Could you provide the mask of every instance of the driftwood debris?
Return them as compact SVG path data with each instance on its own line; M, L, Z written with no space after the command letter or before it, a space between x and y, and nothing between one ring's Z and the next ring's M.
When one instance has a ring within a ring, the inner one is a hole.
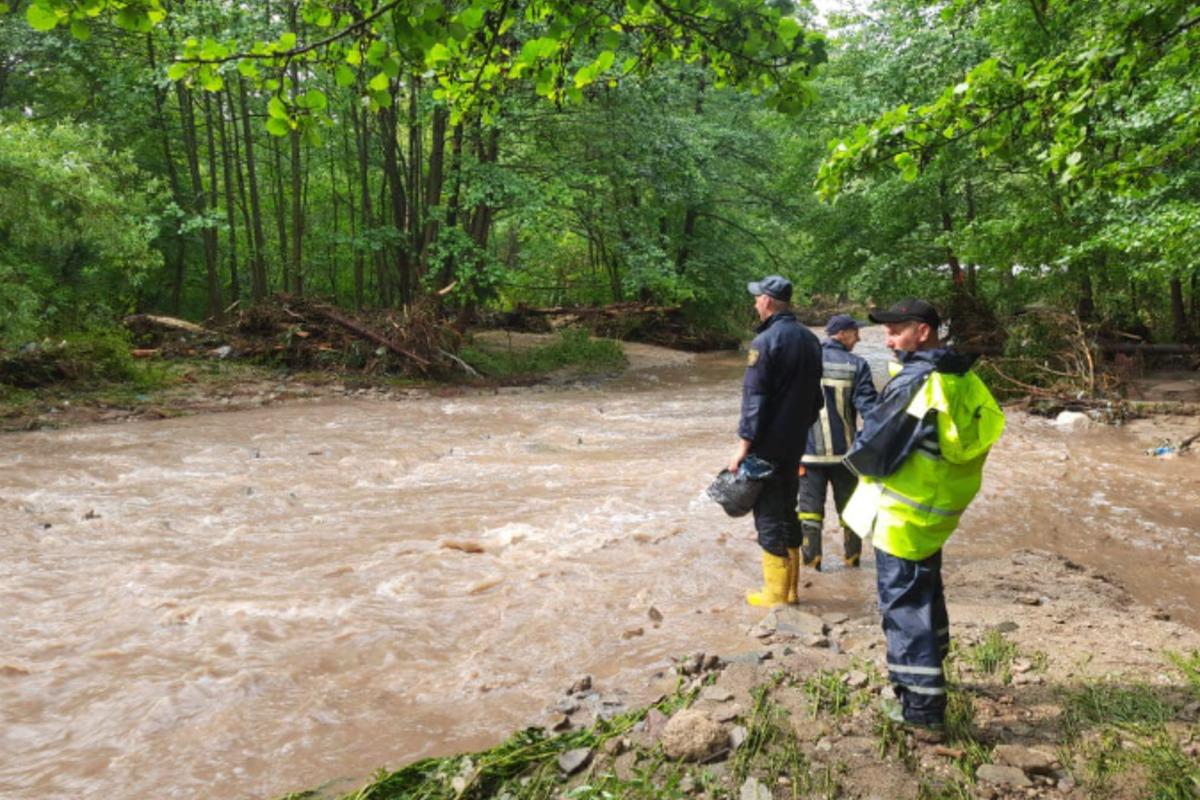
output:
M681 307L652 305L635 302L624 302L600 306L567 306L539 307L519 306L512 310L498 314L489 322L498 327L511 330L541 332L574 326L585 328L594 335L658 345L690 351L701 351L735 348L739 343L734 337L694 326Z
M126 317L123 321L126 327L136 331L161 330L172 331L202 336L210 336L214 334L204 327L188 321L166 316L145 314L134 314Z
M372 342L396 354L413 360L424 368L428 368L431 364L428 360L398 345L390 339L377 331L369 328L356 321L349 318L331 307L317 304L310 304L309 309L323 318L340 326L360 337Z

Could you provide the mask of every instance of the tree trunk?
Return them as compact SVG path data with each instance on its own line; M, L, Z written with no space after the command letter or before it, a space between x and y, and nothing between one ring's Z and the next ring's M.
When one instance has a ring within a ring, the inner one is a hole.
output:
M428 261L429 251L438 234L438 222L429 212L440 205L443 186L444 156L448 114L443 107L434 107L431 126L431 148L425 198L425 222L423 235L420 247L420 272L422 277L429 269Z
M974 196L973 182L968 179L965 183L964 189L966 204L966 216L968 227L972 224L976 217L976 210ZM977 296L977 277L978 265L972 262L967 265L967 291L973 296Z
M395 255L395 279L401 305L406 305L411 301L410 290L410 278L407 260L406 216L407 212L407 204L398 151L398 116L394 105L389 108L382 108L379 113L384 147L384 168L389 194L392 224L399 239Z
M219 323L224 319L224 305L220 282L219 265L218 231L216 225L209 225L205 227L206 247L206 262L208 266L208 289L210 309L210 318ZM213 117L210 93L204 92L204 113L206 129L207 162L209 186L208 204L215 214L219 206L219 200L214 129L215 122ZM211 259L208 254L211 248Z
M230 138L227 133L226 128L224 105L224 91L216 94L221 148L225 203L229 242L229 297L235 302L240 299L240 284L238 272L237 245L237 238L235 222L235 209L230 146Z
M180 111L184 143L191 179L193 196L192 207L197 215L204 217L207 213L207 205L206 194L200 174L198 145L195 127L194 106L190 90L181 82L175 83ZM202 230L208 289L208 306L210 316L215 318L221 313L220 290L216 266L215 237L209 234L215 232L210 225L205 225Z
M252 301L261 301L267 295L266 247L259 196L252 134L247 106L244 81L239 73L238 78L247 181L249 185L250 207L253 236L253 254L251 262L252 281L251 286Z
M1188 320L1184 302L1182 280L1178 275L1172 275L1169 280L1171 306L1173 325L1173 333L1175 341L1182 342L1187 338L1188 330Z
M274 207L280 257L280 267L282 274L282 286L285 291L290 287L289 270L290 265L284 189L282 159L278 142L275 137L271 137L271 147L273 159L274 172L273 179Z
M946 179L942 179L939 184L939 190L942 231L947 234L953 232L953 224L949 206L949 193ZM961 289L963 284L963 272L958 258L948 243L945 247L947 264L950 268L952 281L956 289Z
M369 230L373 224L372 204L369 184L368 159L369 131L367 114L362 115L361 122L356 102L351 102L351 118L354 126L360 188L360 202L362 225L363 230ZM364 266L361 248L356 248L355 285L356 305L361 309L364 301Z
M188 205L184 197L173 156L170 136L164 109L164 99L165 91L155 80L153 91L156 123L159 127L165 163L173 199L181 209ZM176 224L172 236L175 246L173 256L168 266L168 271L172 277L171 298L172 310L177 316L180 312L181 298L185 267L186 241ZM155 57L152 34L147 34L147 53L150 70L153 75L157 75L158 71Z

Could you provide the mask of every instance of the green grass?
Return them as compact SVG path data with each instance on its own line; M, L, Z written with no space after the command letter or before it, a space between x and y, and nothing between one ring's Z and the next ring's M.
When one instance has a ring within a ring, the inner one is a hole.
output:
M1161 726L1173 717L1174 710L1155 689L1143 684L1125 686L1107 683L1088 683L1076 689L1067 691L1063 699L1064 719L1068 732L1077 733L1089 727L1108 725L1143 730Z
M537 348L500 350L491 348L464 347L459 356L485 376L498 379L531 377L569 367L588 373L606 372L620 369L625 363L625 357L619 341L607 339L592 339L584 330L571 329L560 332L558 341Z
M1193 650L1187 657L1170 651L1166 652L1167 659L1183 674L1192 694L1200 700L1200 650Z
M972 665L977 672L988 675L997 675L1003 683L1011 682L1011 668L1018 651L1016 645L1007 639L999 631L991 630L982 641L958 653L961 660Z

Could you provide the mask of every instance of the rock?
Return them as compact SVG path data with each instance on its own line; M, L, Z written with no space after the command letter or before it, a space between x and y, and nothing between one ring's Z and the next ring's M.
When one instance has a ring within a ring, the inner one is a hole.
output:
M593 752L590 748L576 748L562 753L558 758L558 765L564 774L571 775L577 772L588 764L591 759Z
M1069 793L1074 790L1076 783L1069 777L1063 777L1057 783L1057 787L1059 791L1065 794Z
M851 689L860 689L866 687L869 681L868 675L864 672L860 670L852 670L845 675L843 679L844 683Z
M807 636L824 636L827 631L827 626L821 618L813 614L790 607L775 609L775 630L779 635L800 638Z
M700 693L700 699L709 700L714 702L723 703L733 699L734 695L727 690L716 686L705 686Z
M706 671L712 671L720 668L722 664L720 657L714 654L710 654L704 657L703 668Z
M748 732L746 728L740 725L732 728L729 734L729 745L732 750L736 750L742 746L748 737Z
M1033 667L1032 663L1030 660L1023 658L1015 658L1011 668L1013 673L1018 674L1029 672Z
M1151 613L1152 619L1163 621L1167 621L1171 619L1170 613L1161 608L1155 608Z
M694 792L696 787L694 777L690 774L685 774L680 780L678 786L679 791L684 794L690 794Z
M1023 772L1045 774L1051 772L1057 760L1051 755L1038 750L1017 745L1002 744L996 746L993 751L993 756L995 763L1020 768Z
M644 633L644 629L640 627L624 630L621 639L626 640L642 636Z
M1031 606L1040 606L1042 601L1039 596L1026 594L1016 596L1015 601L1019 604Z
M831 626L841 625L849 620L849 615L844 613L836 612L825 614L822 618L824 622Z
M1015 622L1011 621L1003 621L992 627L992 629L999 633L1008 633L1013 632L1019 629L1019 625Z
M1033 785L1023 771L1016 767L993 764L983 764L976 769L976 779L982 781L1001 786L1009 786L1019 788L1024 788Z
M741 705L737 704L724 705L711 713L713 719L721 723L731 722L743 714L743 709Z
M644 731L650 740L655 741L661 736L663 731L669 720L667 716L657 708L652 708L648 711L644 721Z
M773 800L773 794L770 788L751 776L741 786L739 792L739 800Z
M815 648L826 648L830 646L830 642L827 637L820 635L808 635L802 642L806 647Z
M605 740L601 747L602 751L607 755L614 758L622 754L626 749L626 743L623 737L616 737Z
M650 606L647 612L647 615L650 620L655 623L660 623L663 619L663 615L656 607Z
M673 716L667 723L662 733L661 739L664 755L673 760L699 762L707 761L730 746L729 735L725 728L702 712L694 710L684 710Z
M704 653L695 653L681 659L676 666L676 671L681 675L694 675L700 672L704 661Z
M564 731L570 729L572 724L569 716L563 715L555 715L551 725L551 730L558 732Z
M567 694L573 694L586 692L590 690L592 686L592 677L589 675L584 675L576 680L569 690Z
M1092 421L1088 415L1080 412L1068 411L1062 411L1055 419L1053 424L1060 429L1068 431L1086 429L1092 425Z

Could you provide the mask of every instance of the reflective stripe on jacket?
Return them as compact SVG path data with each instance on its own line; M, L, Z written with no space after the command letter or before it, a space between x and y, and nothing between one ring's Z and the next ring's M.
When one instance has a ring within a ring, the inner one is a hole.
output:
M858 413L865 413L876 403L877 395L866 359L854 355L835 339L822 342L823 373L821 383L824 395L824 406L817 421L809 431L803 462L807 464L839 464L853 443L858 424Z
M904 370L886 387L878 405L865 420L863 433L845 462L860 474L859 485L843 513L844 522L861 537L872 536L875 546L889 554L909 560L921 560L938 551L957 526L960 517L978 491L987 454L1004 429L1004 416L984 383L965 367L970 363L948 350L903 354Z

